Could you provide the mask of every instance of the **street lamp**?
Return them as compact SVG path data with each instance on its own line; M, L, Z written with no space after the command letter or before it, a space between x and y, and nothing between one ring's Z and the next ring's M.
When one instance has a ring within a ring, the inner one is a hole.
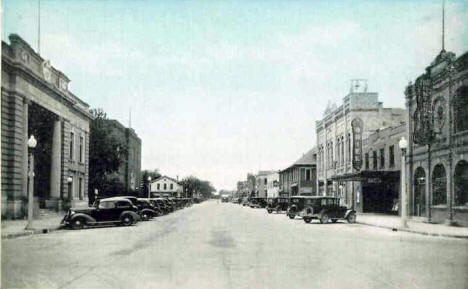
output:
M151 176L148 176L147 181L148 179L148 198L150 198L151 190L151 180L152 180Z
M407 221L408 210L407 206L408 206L407 202L406 181L406 151L408 144L407 140L403 137L402 137L399 142L399 149L400 147L402 153L401 158L401 174L400 178L401 190L401 226L404 228L408 228Z
M33 205L34 197L33 193L34 183L34 150L37 144L37 142L33 135L32 134L27 142L29 154L29 158L30 162L29 164L28 179L29 184L28 185L28 220L27 224L25 228L27 230L32 230L33 228L32 224L33 222Z

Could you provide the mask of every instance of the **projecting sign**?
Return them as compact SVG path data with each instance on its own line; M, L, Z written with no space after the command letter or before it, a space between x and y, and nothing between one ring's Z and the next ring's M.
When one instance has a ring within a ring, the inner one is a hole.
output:
M352 160L353 166L356 170L360 170L362 166L362 139L363 123L361 119L357 118L351 122L351 124L353 135L353 147Z

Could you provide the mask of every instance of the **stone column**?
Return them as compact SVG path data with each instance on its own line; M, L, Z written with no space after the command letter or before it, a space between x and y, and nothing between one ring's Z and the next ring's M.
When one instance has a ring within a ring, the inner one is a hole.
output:
M28 132L28 128L29 110L30 101L26 96L23 100L23 136L24 134L23 143L23 153L22 176L22 196L27 198L28 194L28 147L27 142L29 138Z
M49 196L52 200L57 201L60 199L61 179L61 174L62 170L61 169L62 143L61 124L61 120L58 118L54 120L53 128L52 145L51 161L50 182L50 196Z

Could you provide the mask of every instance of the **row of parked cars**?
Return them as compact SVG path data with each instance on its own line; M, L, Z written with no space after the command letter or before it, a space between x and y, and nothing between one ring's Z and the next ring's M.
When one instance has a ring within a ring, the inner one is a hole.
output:
M86 226L107 225L121 225L128 226L136 223L139 221L146 221L152 218L168 214L176 210L190 206L197 201L190 198L138 198L134 196L121 196L98 199L95 201L92 207L84 208L70 208L61 223L63 226L75 229L81 229Z
M320 223L336 222L341 219L345 220L350 223L354 223L356 220L356 211L349 209L345 206L340 205L340 199L335 197L327 196L293 196L289 197L285 197L263 198L255 197L240 199L234 199L231 201L253 208L265 208L268 213L284 213L291 219L298 217L302 218L304 222L309 223L315 219L320 221Z

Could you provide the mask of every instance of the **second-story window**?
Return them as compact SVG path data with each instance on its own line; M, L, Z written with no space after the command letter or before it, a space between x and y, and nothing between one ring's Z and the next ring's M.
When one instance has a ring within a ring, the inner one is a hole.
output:
M310 169L306 169L305 172L305 177L306 181L310 181L311 179L311 171Z
M365 169L368 170L369 168L369 153L365 153Z
M393 145L389 147L389 166L392 167L395 165L394 147L394 146L395 145Z
M163 188L165 190L167 190L167 185L168 184L164 183Z
M383 148L381 149L380 150L380 168L384 168L385 166L385 149Z
M160 184L158 182L157 186L157 190L160 190Z
M82 136L80 136L79 151L79 162L83 163L84 161L84 137Z
M264 181L264 185L267 185L267 178L265 178Z
M377 151L373 151L372 155L373 165L373 169L377 169Z
M74 160L74 132L70 132L69 152L69 156L70 160Z
M173 184L170 184L170 190L173 190Z

